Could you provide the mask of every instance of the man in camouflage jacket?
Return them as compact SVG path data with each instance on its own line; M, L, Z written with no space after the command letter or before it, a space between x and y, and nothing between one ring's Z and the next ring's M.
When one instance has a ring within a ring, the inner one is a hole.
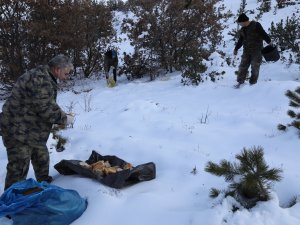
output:
M234 55L236 55L239 48L244 47L243 53L241 61L239 68L237 80L238 84L236 86L243 84L246 79L247 74L249 66L251 65L251 76L249 81L250 85L256 84L259 76L260 67L262 60L262 55L261 51L263 47L263 40L267 42L267 43L271 45L271 40L267 33L264 30L260 23L255 21L249 21L249 18L243 13L238 17L237 21L242 27L240 31L240 36L234 50Z
M74 118L72 115L68 115L60 108L56 102L57 92L57 79L63 80L68 79L70 71L74 68L69 58L63 55L59 55L51 59L48 65L38 67L27 72L20 76L13 88L11 95L7 100L3 106L1 120L2 139L7 151L8 162L7 167L7 172L4 189L6 189L14 183L26 179L29 167L31 161L37 181L44 181L51 182L52 178L49 174L49 153L46 144L53 124L62 124L67 125L73 122Z

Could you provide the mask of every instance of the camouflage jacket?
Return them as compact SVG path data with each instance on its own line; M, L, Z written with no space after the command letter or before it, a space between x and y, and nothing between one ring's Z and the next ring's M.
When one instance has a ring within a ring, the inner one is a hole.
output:
M3 106L2 110L1 127L4 144L8 147L9 143L13 143L15 141L35 145L46 144L48 138L53 124L64 124L66 121L66 115L56 102L57 92L57 83L55 78L50 74L48 66L40 66L29 71L20 76L15 85L10 96Z

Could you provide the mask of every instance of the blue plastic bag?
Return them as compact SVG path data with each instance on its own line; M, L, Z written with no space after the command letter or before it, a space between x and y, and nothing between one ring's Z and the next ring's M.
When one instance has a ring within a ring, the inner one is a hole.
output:
M68 225L81 216L87 207L87 200L80 197L80 196L76 191L64 189L54 185L51 185L45 182L40 183L32 179L28 179L14 184L4 192L0 198L0 217L8 215L12 217L13 225Z

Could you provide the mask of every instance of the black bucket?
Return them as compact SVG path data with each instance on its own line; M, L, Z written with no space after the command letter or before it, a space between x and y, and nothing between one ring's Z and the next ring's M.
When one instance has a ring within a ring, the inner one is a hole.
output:
M267 62L271 61L275 61L274 62L279 60L280 58L280 56L276 46L272 46L268 45L269 46L264 47L261 52L262 52L262 54L264 58Z

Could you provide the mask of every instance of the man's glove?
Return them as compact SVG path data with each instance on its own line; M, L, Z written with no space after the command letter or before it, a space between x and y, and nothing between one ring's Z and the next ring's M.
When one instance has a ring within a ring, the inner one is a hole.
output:
M75 124L74 123L74 118L75 118L73 113L69 113L71 114L67 114L67 117L66 126L71 125Z

